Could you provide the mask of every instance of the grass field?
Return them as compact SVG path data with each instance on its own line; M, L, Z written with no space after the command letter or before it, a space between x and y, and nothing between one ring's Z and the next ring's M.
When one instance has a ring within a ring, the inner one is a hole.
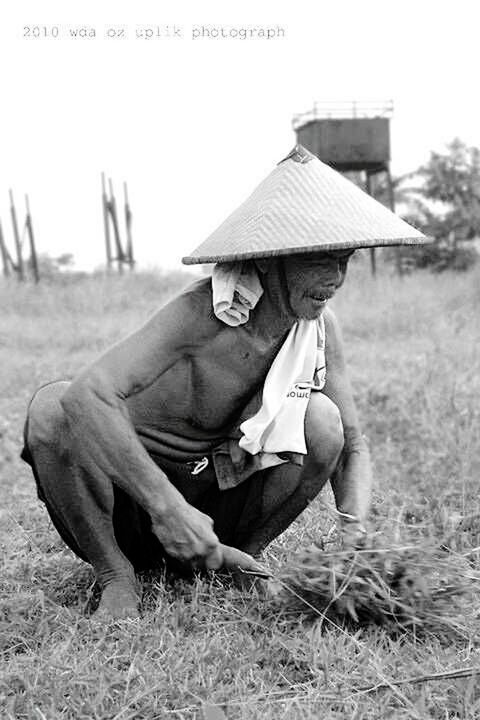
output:
M107 346L135 328L189 277L151 275L83 279L71 285L43 285L38 288L0 284L0 539L2 558L0 613L0 714L1 718L129 720L135 718L264 719L365 718L480 718L480 678L444 679L394 685L396 681L480 665L480 596L469 602L456 636L389 634L379 626L357 629L308 622L302 614L283 613L253 592L242 592L215 578L172 581L162 576L144 577L144 612L141 620L102 627L82 616L93 584L89 568L63 547L36 496L29 468L18 459L27 400L40 382L72 376ZM358 261L334 303L344 331L352 380L364 430L370 444L376 479L372 524L389 537L416 543L437 541L455 529L462 517L480 514L478 491L480 472L480 273L411 276L401 281L383 271L374 283ZM296 551L327 534L332 525L328 490L265 554L265 563L275 571ZM453 534L452 549L467 556L475 572L480 567L480 520Z

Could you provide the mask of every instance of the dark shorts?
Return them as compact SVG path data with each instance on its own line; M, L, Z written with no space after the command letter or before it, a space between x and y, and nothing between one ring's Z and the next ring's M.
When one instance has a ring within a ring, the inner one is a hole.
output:
M262 505L264 478L261 472L256 473L240 484L230 489L220 490L211 456L207 456L208 464L197 474L192 473L198 465L196 458L186 462L179 462L150 454L153 460L165 473L171 482L181 493L189 503L212 518L215 532L222 543L241 548L246 542L262 514ZM137 569L155 566L165 554L160 543L151 531L150 515L125 492L114 484L114 504L113 523L116 540L122 551ZM53 524L66 544L82 559L87 560L61 517L57 515L46 499L41 480L44 469L38 466L28 445L28 417L24 433L24 447L20 457L31 466L36 481L39 500L45 503ZM62 464L62 458L58 458L58 467L49 466L49 473L56 472L61 483L62 474L69 472L68 466Z

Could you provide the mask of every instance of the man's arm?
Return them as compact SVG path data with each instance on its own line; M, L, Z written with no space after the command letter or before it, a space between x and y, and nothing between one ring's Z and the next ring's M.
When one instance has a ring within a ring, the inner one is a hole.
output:
M186 350L186 343L181 330L183 326L180 321L175 332L176 309L166 305L140 329L109 350L82 373L71 385L61 400L62 407L69 422L71 435L75 441L75 451L86 470L106 475L128 493L152 515L165 513L164 494L158 489L162 487L162 474L147 453L137 436L131 422L125 400L128 396L145 388L173 365Z
M142 328L111 349L79 376L66 392L61 401L69 426L73 452L77 460L89 474L115 483L145 508L152 518L152 529L168 553L176 558L213 569L221 566L227 558L213 530L212 520L189 504L152 460L140 441L131 422L125 400L129 395L145 388L191 350L194 344L205 343L209 330L201 309L183 295L163 308Z
M324 315L326 335L326 382L323 392L338 406L343 424L345 443L342 457L337 470L331 481L337 508L344 516L341 524L347 536L360 534L369 510L371 497L372 477L369 453L366 443L362 435L345 361L343 341L338 323L332 311L328 309Z

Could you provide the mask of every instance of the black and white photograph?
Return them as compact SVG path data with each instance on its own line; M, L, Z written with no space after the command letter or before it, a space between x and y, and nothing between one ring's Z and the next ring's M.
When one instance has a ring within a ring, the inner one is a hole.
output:
M480 718L480 117L478 33L480 12L475 1L320 0L80 2L5 0L0 8L0 545L0 717L9 720L472 720Z

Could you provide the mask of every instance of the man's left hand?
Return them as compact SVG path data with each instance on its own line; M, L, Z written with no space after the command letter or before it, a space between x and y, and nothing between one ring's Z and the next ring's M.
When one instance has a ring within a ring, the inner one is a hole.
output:
M359 550L368 548L371 543L369 531L366 526L358 517L342 513L339 522L339 528L340 536L343 548L347 550Z

